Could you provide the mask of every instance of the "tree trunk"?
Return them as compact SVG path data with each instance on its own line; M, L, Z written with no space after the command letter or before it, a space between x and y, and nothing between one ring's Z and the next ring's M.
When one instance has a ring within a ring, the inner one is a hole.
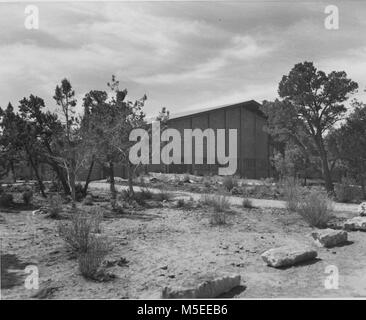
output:
M16 183L16 175L14 166L14 162L12 160L10 163L10 166L12 174L12 179L13 183Z
M332 181L331 174L329 168L328 160L326 151L324 146L324 142L322 137L318 137L318 144L319 150L322 166L323 176L325 183L325 187L327 192L330 193L334 191L334 187Z
M361 177L361 186L363 198L364 199L366 200L366 192L365 181L363 177Z
M91 175L93 170L94 164L94 160L92 160L89 168L85 183L83 191L84 196L86 196Z
M112 161L109 162L109 167L110 185L110 191L111 193L112 201L115 201L116 197L115 181L114 176L114 166Z
M38 182L41 193L44 198L46 198L47 197L44 190L45 190L44 185L38 172L38 169L35 164L31 156L28 154L29 159L30 163L35 175Z
M128 164L128 178L129 192L130 196L133 196L134 195L133 184L133 168L131 164L129 162Z
M62 169L59 165L55 163L51 163L50 165L55 172L59 181L61 182L65 195L71 195L71 193L70 188L64 173L64 169Z

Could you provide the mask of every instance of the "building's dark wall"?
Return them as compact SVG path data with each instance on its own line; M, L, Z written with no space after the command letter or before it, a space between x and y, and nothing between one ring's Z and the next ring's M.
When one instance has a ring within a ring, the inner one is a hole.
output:
M182 138L184 129L199 129L203 130L207 128L218 129L237 129L237 170L236 174L246 178L250 178L257 179L269 176L269 140L268 135L263 129L266 121L264 117L258 110L259 104L253 101L223 108L190 115L170 120L168 126L176 129L180 131ZM196 165L172 165L168 166L169 172L188 172L200 174L209 174L207 173L217 174L218 165ZM228 135L227 133L225 146L226 148L226 154L228 154ZM206 142L204 139L204 155L206 155ZM194 143L193 145L193 160L194 158ZM182 159L183 157L183 144L182 146Z

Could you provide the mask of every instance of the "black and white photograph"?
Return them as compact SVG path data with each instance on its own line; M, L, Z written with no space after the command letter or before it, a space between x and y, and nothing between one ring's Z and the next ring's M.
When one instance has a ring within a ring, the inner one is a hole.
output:
M115 300L138 303L134 313L139 320L155 316L161 319L203 314L230 318L230 301L251 300L364 300L366 294L366 1L287 1L283 0L237 1L160 1L50 0L34 1L0 0L0 206L1 300ZM183 303L178 309L167 305L173 301Z

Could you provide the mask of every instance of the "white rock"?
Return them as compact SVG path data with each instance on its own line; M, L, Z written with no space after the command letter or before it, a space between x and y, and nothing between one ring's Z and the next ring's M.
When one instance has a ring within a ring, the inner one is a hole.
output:
M317 256L317 252L309 246L301 245L296 245L294 246L285 246L271 249L265 252L261 255L262 259L270 266L277 268L282 267L286 267L294 265L306 261L315 259Z
M162 298L167 299L176 299L199 298L214 298L228 292L234 288L240 286L241 276L239 275L229 275L206 280L200 283L196 286L188 286L172 288L170 287L165 287L162 292Z
M329 229L325 229L323 230L319 230L311 233L311 235L318 246L330 248L336 246L341 245L347 242L348 236L347 231Z
M358 208L358 214L361 216L366 216L366 202L364 202L360 204Z
M358 230L362 231L366 231L366 217L354 217L354 218L347 220L344 224L344 229L352 231L356 231Z

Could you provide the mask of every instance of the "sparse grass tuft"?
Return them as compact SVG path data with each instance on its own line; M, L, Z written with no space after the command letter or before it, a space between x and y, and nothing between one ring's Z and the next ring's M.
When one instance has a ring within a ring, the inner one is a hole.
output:
M226 212L223 212L215 211L211 214L211 218L210 221L211 225L225 225L226 223Z
M62 213L62 199L60 195L58 194L54 195L53 195L49 198L48 203L49 217L53 219L58 219L60 216L61 211Z
M297 211L300 201L301 203L302 195L301 188L297 180L292 178L285 178L283 182L284 197L286 202L286 206L288 210L293 212Z
M7 208L12 206L13 204L13 196L12 194L3 192L3 193L0 194L0 207L2 207Z
M232 176L225 176L223 182L223 186L229 191L231 191L234 187L238 187L238 184L237 179Z
M169 201L171 198L171 194L166 191L162 189L160 189L158 193L154 194L154 198L158 201L162 202L163 201Z
M82 252L78 255L78 259L79 269L82 275L87 279L96 280L99 271L103 261L110 249L108 243L104 238L96 237L92 237L89 242L86 252Z
M251 200L247 198L244 198L242 204L243 207L249 209L255 208L254 207Z
M230 209L230 205L229 201L226 196L222 196L212 195L214 196L208 195L202 195L200 199L200 203L203 205L205 205L213 207L216 212L222 212L227 211Z
M30 205L32 201L33 196L33 192L30 190L26 191L25 190L22 194L22 198L25 205Z
M72 250L74 252L78 254L87 252L90 244L95 234L100 232L100 224L102 220L102 215L98 212L94 214L89 214L82 212L75 211L71 218L71 222L61 222L58 227L58 231L60 236Z

